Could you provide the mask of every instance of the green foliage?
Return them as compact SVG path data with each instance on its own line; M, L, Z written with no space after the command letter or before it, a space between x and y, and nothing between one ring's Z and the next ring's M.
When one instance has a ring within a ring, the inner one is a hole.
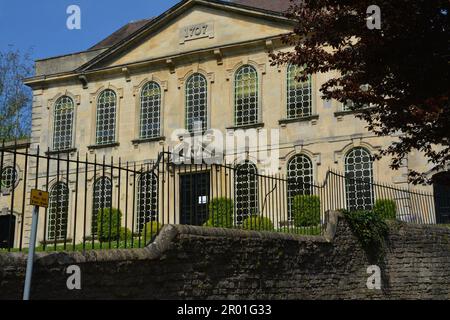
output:
M388 199L380 199L376 201L373 209L374 213L378 215L384 219L393 220L397 219L396 218L397 207L395 201Z
M158 221L149 221L151 222L147 222L143 227L141 234L141 239L146 241L149 242L153 239L153 237L157 235L160 230L161 230L162 226Z
M349 224L352 231L359 240L362 246L370 258L377 262L383 257L385 249L385 239L388 233L388 226L382 217L372 211L343 211L344 215Z
M252 216L247 218L243 221L242 228L245 230L267 231L272 231L274 230L274 226L272 222L269 218L265 217L256 216Z
M316 226L320 224L320 199L318 196L310 195L298 195L293 197L293 207L292 205L293 213L294 223L296 227L303 227Z
M104 242L113 241L117 240L120 235L120 231L122 214L120 210L113 208L112 209L108 208L104 208L99 210L97 217L97 229L98 237L99 241Z
M129 229L124 227L120 227L120 240L123 241L127 240L131 240L132 236L132 231Z
M210 227L214 227L233 228L233 201L230 199L222 197L223 198L216 198L211 200L209 204L209 219L205 222L204 226Z
M4 140L11 141L28 137L31 131L31 116L32 94L31 90L23 84L23 79L32 75L33 71L33 63L31 57L30 52L23 52L13 49L8 49L4 51L0 50L0 141Z

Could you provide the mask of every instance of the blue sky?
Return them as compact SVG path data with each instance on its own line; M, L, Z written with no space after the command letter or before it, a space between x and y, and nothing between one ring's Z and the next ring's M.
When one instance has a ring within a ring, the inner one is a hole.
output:
M32 48L32 58L37 59L60 55L86 50L128 22L156 16L162 13L180 0L70 0L0 0L0 50L5 50L10 46L25 51ZM66 11L69 5L78 5L81 10L81 30L68 30L66 26L68 15Z

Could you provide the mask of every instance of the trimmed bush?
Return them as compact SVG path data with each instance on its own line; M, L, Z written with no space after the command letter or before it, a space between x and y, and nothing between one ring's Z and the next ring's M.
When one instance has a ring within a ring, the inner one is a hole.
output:
M374 213L378 215L384 219L391 220L395 220L396 218L397 207L395 201L388 199L380 199L376 201L373 209Z
M209 219L205 222L204 226L211 227L233 228L233 202L231 199L222 197L223 198L216 198L211 200L209 204Z
M108 208L104 208L99 210L97 217L97 229L98 239L102 242L106 242L113 241L117 240L120 235L120 231L122 215L121 211L117 209L113 208L112 209Z
M121 227L120 230L120 239L121 241L130 240L131 242L132 236L132 231L130 229L123 227Z
M256 216L252 216L247 218L243 221L242 228L245 230L266 231L272 231L274 230L274 226L272 222L269 218L265 217Z
M313 195L298 195L293 198L292 210L293 212L294 223L296 227L305 227L316 226L320 224L320 197Z
M153 237L157 235L157 233L161 230L162 226L158 221L149 221L151 222L147 222L143 227L141 234L141 239L146 241L149 242L153 239Z

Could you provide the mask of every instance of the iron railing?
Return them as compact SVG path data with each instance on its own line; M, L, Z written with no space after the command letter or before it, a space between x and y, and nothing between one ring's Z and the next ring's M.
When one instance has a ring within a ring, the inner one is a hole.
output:
M118 159L67 153L41 153L39 149L30 151L27 147L23 149L3 146L0 150L0 247L4 250L21 251L28 246L32 208L29 204L30 189L40 189L50 192L50 207L40 212L38 227L38 250L49 251L145 247L157 235L164 224L180 224L292 233L304 235L321 235L325 227L328 212L335 210L369 210L382 208L401 221L424 224L449 223L450 193L441 193L439 197L431 191L396 187L367 180L351 179L334 171L328 171L322 184L306 184L300 178L291 179L282 174L268 175L260 174L250 163L236 166L227 164L209 164L193 161L177 163L168 151L161 152L156 160L130 163Z

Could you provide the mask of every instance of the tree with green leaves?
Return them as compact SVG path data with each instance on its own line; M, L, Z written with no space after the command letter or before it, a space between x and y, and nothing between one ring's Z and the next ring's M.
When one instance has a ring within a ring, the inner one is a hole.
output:
M291 63L302 67L298 80L305 81L309 74L331 72L335 74L319 88L325 100L335 99L348 105L358 116L366 121L368 129L380 136L397 136L394 142L382 150L378 156L392 156L391 168L398 169L410 152L417 151L425 156L435 171L448 170L450 163L450 106L449 102L450 80L449 48L450 30L449 0L299 0L291 0L292 4L285 15L295 22L294 31L283 38L283 42L295 50L271 53L272 65ZM415 183L428 182L423 172L410 172L410 180ZM379 19L380 28L375 27L371 19ZM373 4L379 8L379 15L374 15Z
M18 50L9 49L5 51L0 51L0 141L5 140L11 140L24 138L30 135L31 123L31 116L32 94L30 89L23 84L23 80L32 74L32 65L29 53L22 53Z

